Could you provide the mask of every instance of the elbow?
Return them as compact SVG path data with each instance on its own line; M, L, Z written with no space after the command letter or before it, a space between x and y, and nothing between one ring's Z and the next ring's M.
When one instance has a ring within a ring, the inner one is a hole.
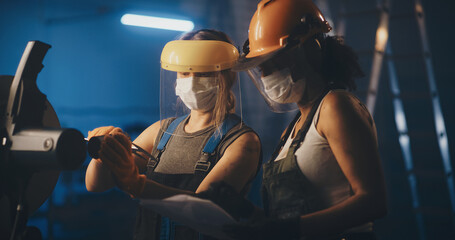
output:
M88 171L86 172L85 181L85 186L87 190L87 191L92 192L96 192L96 186L93 182L92 175L91 177L90 171Z
M372 220L380 219L385 217L388 213L387 205L385 203L383 204L378 204L376 205L373 213L372 214Z
M376 204L377 208L376 215L376 219L384 218L388 213L387 197L386 190L384 187L375 197L377 200Z
M86 188L88 192L96 192L95 188L93 186L86 184Z
M386 195L379 195L369 196L369 203L367 207L368 211L370 214L370 220L374 220L382 218L386 216L388 212L387 203L385 196Z
M89 173L86 173L85 182L85 184L87 191L92 192L102 192L103 190L101 185L99 181L97 181L97 179Z
M100 192L105 191L109 189L114 186L113 183L112 177L110 171L99 162L94 159L90 162L90 163L87 169L85 177L85 184L87 191L92 192Z
M86 184L86 188L88 192L103 192L108 190L110 188L108 187L104 187L93 184Z
M386 216L388 212L387 207L387 202L385 194L382 192L362 192L356 194L357 196L358 210L362 217L362 221L373 221L382 218Z
M378 209L376 219L384 218L388 213L388 209L387 204L385 198L383 202L379 207L378 205Z
M86 185L85 183L87 191L92 192L99 192L99 191L96 186L97 185L92 184L87 181L86 180Z

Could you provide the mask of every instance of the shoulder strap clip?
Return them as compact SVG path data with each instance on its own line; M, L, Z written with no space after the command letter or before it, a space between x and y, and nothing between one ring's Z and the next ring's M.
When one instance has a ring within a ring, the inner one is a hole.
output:
M211 165L210 158L215 152L216 148L227 133L235 126L241 122L240 118L234 114L229 114L225 119L222 124L217 130L215 130L202 151L202 156L200 160L196 163L195 168L195 172L199 171L202 172L209 172Z
M169 125L162 135L158 144L156 148L157 152L157 153L152 156L151 155L147 164L147 167L149 167L154 171L160 160L160 155L161 157L162 152L164 152L166 146L170 138L179 124L188 116L188 114L183 116L182 116L173 120Z

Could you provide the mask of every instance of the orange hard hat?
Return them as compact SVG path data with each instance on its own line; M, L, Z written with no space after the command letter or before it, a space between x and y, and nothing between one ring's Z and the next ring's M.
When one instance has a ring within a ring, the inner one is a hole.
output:
M262 58L271 54L287 46L290 41L302 42L314 35L318 33L327 33L332 29L330 25L325 19L321 12L311 0L263 0L258 3L258 7L251 20L249 30L248 39L244 47L244 54L239 64L244 63L249 67L253 67L258 64L247 64L246 63L256 58ZM237 66L237 70L243 70L241 66Z

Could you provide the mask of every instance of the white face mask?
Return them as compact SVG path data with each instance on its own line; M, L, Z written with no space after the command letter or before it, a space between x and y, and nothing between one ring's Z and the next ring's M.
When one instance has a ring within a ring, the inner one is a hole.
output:
M274 72L267 76L261 77L264 87L264 91L267 96L272 100L278 103L289 103L298 102L302 98L304 91L304 79L300 79L295 82L293 81L292 76L289 69L286 68L279 71Z
M216 101L216 96L218 89L218 77L196 77L192 76L185 78L177 78L176 83L176 95L180 97L183 102L189 109L194 110L208 110L212 109L215 105Z

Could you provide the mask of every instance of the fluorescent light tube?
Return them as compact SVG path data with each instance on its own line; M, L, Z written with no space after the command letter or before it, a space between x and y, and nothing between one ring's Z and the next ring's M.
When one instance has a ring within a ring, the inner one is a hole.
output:
M169 30L180 31L185 32L193 30L194 26L192 21L157 17L141 15L131 14L124 14L121 19L121 23L125 25L153 28Z

